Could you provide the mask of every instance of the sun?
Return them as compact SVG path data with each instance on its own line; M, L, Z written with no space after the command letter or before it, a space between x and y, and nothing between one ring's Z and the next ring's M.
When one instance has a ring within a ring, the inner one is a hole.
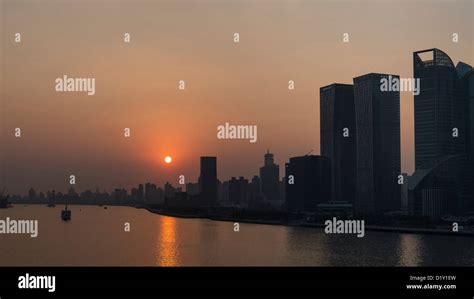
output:
M172 158L170 156L166 156L164 159L164 160L166 164L170 164L172 162Z

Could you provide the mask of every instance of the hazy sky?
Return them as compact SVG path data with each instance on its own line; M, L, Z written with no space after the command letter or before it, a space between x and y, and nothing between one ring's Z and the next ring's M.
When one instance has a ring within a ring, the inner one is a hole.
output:
M126 187L149 181L161 184L168 181L177 186L177 175L185 174L187 182L196 181L199 171L199 155L218 156L218 175L221 180L240 175L248 177L257 174L267 147L274 153L282 177L285 163L289 157L303 155L312 150L319 154L319 87L333 83L352 83L352 78L370 72L392 73L405 77L413 77L412 51L436 47L446 52L453 60L474 64L473 1L141 1L1 1L1 121L2 131L0 152L3 164L0 185L6 185L9 191L25 193L28 188L66 190L70 173L77 176L76 189ZM402 171L412 172L414 167L413 123L413 94L401 92ZM95 77L97 94L88 97L85 93L59 93L55 91L55 79L64 75L71 77ZM243 140L220 140L216 138L217 126L225 123L258 125L258 140L256 144ZM162 160L166 154L174 158L172 165L165 166ZM14 43L15 32L22 33L22 43ZM124 32L131 33L131 43L123 43ZM22 138L13 137L16 126L22 129ZM350 33L350 43L342 43L342 34ZM178 80L185 80L186 90L178 90ZM288 91L288 80L295 80L295 90ZM131 138L125 138L122 131L131 127ZM240 43L233 43L234 32L240 33ZM459 43L452 43L453 32L459 33Z

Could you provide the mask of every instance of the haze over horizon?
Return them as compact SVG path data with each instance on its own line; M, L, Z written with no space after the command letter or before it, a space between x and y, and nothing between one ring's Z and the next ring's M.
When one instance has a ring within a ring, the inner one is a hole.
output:
M184 174L187 182L197 182L200 156L217 156L218 178L226 181L232 176L252 178L263 164L263 155L268 149L275 154L275 162L280 165L280 177L284 175L284 164L291 157L320 152L319 135L319 88L334 83L352 83L352 78L371 72L395 74L403 78L413 78L412 55L414 51L437 47L447 53L456 65L460 60L474 66L473 1L440 1L428 4L424 1L364 1L365 6L353 1L226 1L138 1L91 1L63 3L55 1L21 1L2 0L1 87L1 157L0 186L5 185L9 192L25 194L30 187L40 190L68 190L68 175L77 175L76 190L126 188L150 181L161 185L168 181L177 186L179 175ZM401 151L402 171L412 173L414 169L413 94L401 91ZM258 126L258 142L250 143L246 140L220 140L216 138L217 126L227 123ZM89 96L85 93L59 93L55 91L55 79L63 76L95 78L95 95ZM22 33L22 43L14 43L14 34ZM343 33L350 33L350 43L342 43ZM124 128L131 128L131 138L123 138ZM123 35L131 33L131 43L123 43ZM459 43L452 43L452 33L459 33ZM185 80L186 90L178 90L179 80ZM288 90L288 80L295 80L295 90ZM14 130L21 127L22 138L15 138ZM162 161L168 154L174 161L168 165ZM240 33L240 43L234 43L232 35Z

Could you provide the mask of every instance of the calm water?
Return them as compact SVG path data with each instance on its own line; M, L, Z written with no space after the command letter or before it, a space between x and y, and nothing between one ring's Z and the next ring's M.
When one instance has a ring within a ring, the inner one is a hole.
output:
M37 238L31 238L27 235L0 235L0 265L71 265L92 266L107 265L111 266L128 265L193 266L236 266L255 265L278 266L371 266L474 265L474 238L463 237L367 232L363 239L350 235L326 235L322 229L303 228L250 224L240 224L240 232L234 232L233 223L196 219L182 219L156 215L145 210L126 207L110 207L106 209L96 206L70 206L72 213L72 221L67 223L60 220L61 205L54 208L36 205L18 205L13 208L0 210L0 219L37 219L39 223L39 234ZM131 232L124 232L124 222L130 222Z

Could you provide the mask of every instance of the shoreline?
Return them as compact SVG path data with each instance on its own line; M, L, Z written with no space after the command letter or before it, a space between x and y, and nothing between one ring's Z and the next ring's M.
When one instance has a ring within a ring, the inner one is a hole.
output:
M234 222L251 224L272 225L276 225L292 227L297 227L318 228L322 229L326 226L321 223L309 223L301 221L290 223L284 223L280 221L257 220L251 219L242 219L227 217L214 217L206 215L195 215L183 214L171 212L167 212L160 210L147 207L140 207L151 213L163 216L173 217L185 219L205 219L213 221ZM453 232L448 230L440 230L424 228L396 227L370 225L366 225L364 230L368 231L413 234L426 235L447 235L451 236L474 237L474 232L468 231Z
M266 225L275 225L291 227L300 227L324 229L325 225L322 223L308 223L301 220L290 222L284 222L276 220L251 219L214 216L202 213L203 214L189 214L166 211L145 206L117 205L104 204L103 206L116 206L143 209L151 213L159 215L184 219L201 219L214 221L231 222ZM461 231L455 232L447 230L441 230L425 228L384 226L376 225L366 225L364 230L368 231L411 234L428 235L462 236L463 237L474 237L474 231ZM87 205L101 207L98 204L70 204L68 205L75 206ZM42 205L44 204L30 203L20 204L16 203L16 205ZM15 204L10 207L13 208Z

